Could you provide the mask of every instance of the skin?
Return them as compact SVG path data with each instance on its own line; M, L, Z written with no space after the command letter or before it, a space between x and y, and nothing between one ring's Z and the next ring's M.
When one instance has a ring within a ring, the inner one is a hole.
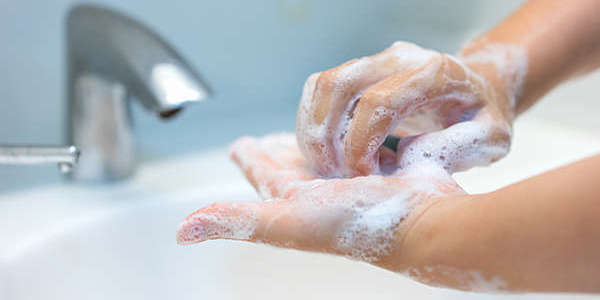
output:
M403 272L410 266L401 258L406 250L399 246L421 213L440 197L466 195L447 172L435 165L421 166L419 172L407 170L399 171L393 177L371 176L341 179L319 179L308 166L307 161L297 147L294 134L281 134L257 138L246 137L238 140L231 146L231 158L237 164L265 202L239 203L216 203L201 209L187 217L178 229L177 240L179 244L190 244L212 239L231 239L272 244L281 247L343 255L369 262L394 271ZM392 203L389 207L392 211L399 206L393 203L404 204L412 213L392 212L392 216L400 218L397 223L383 230L390 230L390 236L373 243L359 237L354 243L340 243L340 233L347 232L356 220L367 216L370 209L385 202ZM382 244L389 244L389 249L380 253L371 253L370 248ZM239 236L234 232L241 229L251 234Z
M598 217L600 213L600 188L597 183L600 173L600 154L577 162L539 175L488 194L449 197L432 205L413 227L403 246L409 244L414 246L404 247L406 260L412 262L417 269L423 270L425 266L449 266L461 270L483 270L487 276L496 276L504 281L503 289L511 291L560 292L600 293L600 229ZM433 274L422 273L421 280L430 284L462 288L455 278L434 269Z
M411 148L435 158L442 155L442 150L429 145L460 132L464 135L463 125L453 126L459 123L469 123L482 129L464 140L477 140L479 147L465 147L461 143L445 144L445 153L453 153L456 159L443 166L450 172L467 169L478 164L487 164L500 158L508 152L511 132L512 111L509 105L511 95L506 94L507 82L496 75L498 87L483 78L457 57L424 49L409 43L397 42L390 48L373 56L354 60L327 71L311 75L307 81L300 104L297 122L297 136L299 147L311 165L322 177L349 177L382 173L383 165L379 163L391 154L382 153L382 145L386 137L395 130L396 135L402 136L410 131L425 132L405 140L397 152L402 153ZM480 161L474 164L470 158L482 148L492 146L502 147L501 151L486 153ZM397 167L403 168L414 161L403 160L400 154L397 159ZM406 128L406 119L420 121L415 128ZM351 119L346 132L339 129L345 119ZM312 129L320 126L325 127L319 133ZM465 116L471 114L467 122L460 122ZM358 97L356 105L350 102ZM443 129L439 131L431 131L437 128Z
M297 140L288 135L241 139L232 146L232 157L267 202L255 203L216 203L191 214L178 230L178 242L187 244L222 238L267 243L283 247L349 256L392 271L408 274L425 284L468 290L500 289L505 291L572 292L600 293L600 185L600 155L540 175L490 193L469 196L453 181L450 173L497 160L508 151L512 120L559 83L600 67L600 19L596 17L600 2L595 0L561 1L557 0L532 0L488 33L466 45L456 57L401 42L372 57L354 60L333 69L311 75L307 81L299 109ZM343 239L343 234L379 206L387 204L393 221L380 237L369 228L355 239ZM502 67L478 58L495 45L507 45ZM391 133L404 137L393 154L380 146L384 138ZM413 118L430 120L416 136L414 126L403 121ZM450 146L455 154L451 163L440 163L439 158ZM393 113L370 123L379 106ZM340 137L336 129L347 116L350 120L347 131ZM526 72L521 74L518 65L523 54L527 62ZM474 126L479 129L467 138L457 135ZM346 109L356 98L360 98L351 114ZM326 130L309 131L315 125ZM410 151L422 151L423 155L411 155ZM472 163L474 154L483 159ZM383 244L383 251L370 251ZM461 92L462 97L454 97L453 91ZM399 203L407 209L398 211ZM433 147L441 143L446 149ZM513 80L522 74L521 82ZM374 236L376 243L368 243Z

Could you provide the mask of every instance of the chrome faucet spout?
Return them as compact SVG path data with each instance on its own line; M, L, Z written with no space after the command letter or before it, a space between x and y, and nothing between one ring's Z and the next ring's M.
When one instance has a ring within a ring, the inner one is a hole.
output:
M0 164L18 165L27 164L39 164L54 163L58 165L61 171L67 173L77 164L80 152L78 148L74 146L48 146L26 145L0 145Z
M93 5L86 4L74 6L69 13L66 24L67 35L68 89L68 142L78 146L82 153L79 164L72 172L72 178L100 181L120 179L129 176L134 172L136 164L134 144L128 103L129 99L136 99L146 108L161 117L170 117L182 110L185 105L206 99L210 93L205 83L190 65L168 44L150 29L129 17L109 9Z

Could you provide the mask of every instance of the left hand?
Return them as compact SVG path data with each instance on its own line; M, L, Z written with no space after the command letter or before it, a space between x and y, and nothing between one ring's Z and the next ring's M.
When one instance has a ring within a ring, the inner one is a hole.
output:
M422 48L406 42L396 42L389 48L375 55L352 60L329 70L311 75L306 81L298 112L296 132L299 146L309 163L320 175L328 177L348 177L391 173L398 169L404 169L425 163L435 163L451 173L479 165L486 165L504 156L509 149L516 94L523 76L521 53L513 47L501 45L470 46L458 57ZM403 137L395 154L381 146L388 135Z

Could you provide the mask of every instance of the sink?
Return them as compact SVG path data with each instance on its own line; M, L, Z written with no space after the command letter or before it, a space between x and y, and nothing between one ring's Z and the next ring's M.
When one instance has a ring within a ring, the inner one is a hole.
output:
M197 154L149 164L141 168L135 179L125 183L108 186L81 186L64 183L0 196L0 259L0 299L20 300L25 299L252 299L528 299L588 299L583 295L494 295L467 293L428 287L393 273L364 264L333 256L278 249L269 246L230 241L210 241L202 244L184 247L175 244L175 227L185 216L201 206L217 201L257 201L257 196L242 175L228 159L226 149L215 149ZM513 149L507 158L488 168L478 168L455 176L468 192L485 192L600 151L600 138L558 125L525 117L517 122Z

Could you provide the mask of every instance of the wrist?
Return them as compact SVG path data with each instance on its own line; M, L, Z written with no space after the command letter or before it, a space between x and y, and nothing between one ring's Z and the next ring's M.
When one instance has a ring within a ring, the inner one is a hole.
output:
M447 197L429 206L412 228L405 242L405 252L404 261L407 266L404 272L408 274L411 278L427 285L465 290L486 291L493 291L507 287L503 279L486 273L470 253L472 248L478 248L477 239L482 237L482 231L468 222L464 224L464 220L470 218L469 209L473 204L487 198L490 194L480 194L472 195L464 194Z
M523 90L528 68L528 60L525 51L519 47L511 44L491 43L484 40L476 40L464 46L457 56L474 72L483 78L489 86L499 108L508 120L512 121L516 115Z

